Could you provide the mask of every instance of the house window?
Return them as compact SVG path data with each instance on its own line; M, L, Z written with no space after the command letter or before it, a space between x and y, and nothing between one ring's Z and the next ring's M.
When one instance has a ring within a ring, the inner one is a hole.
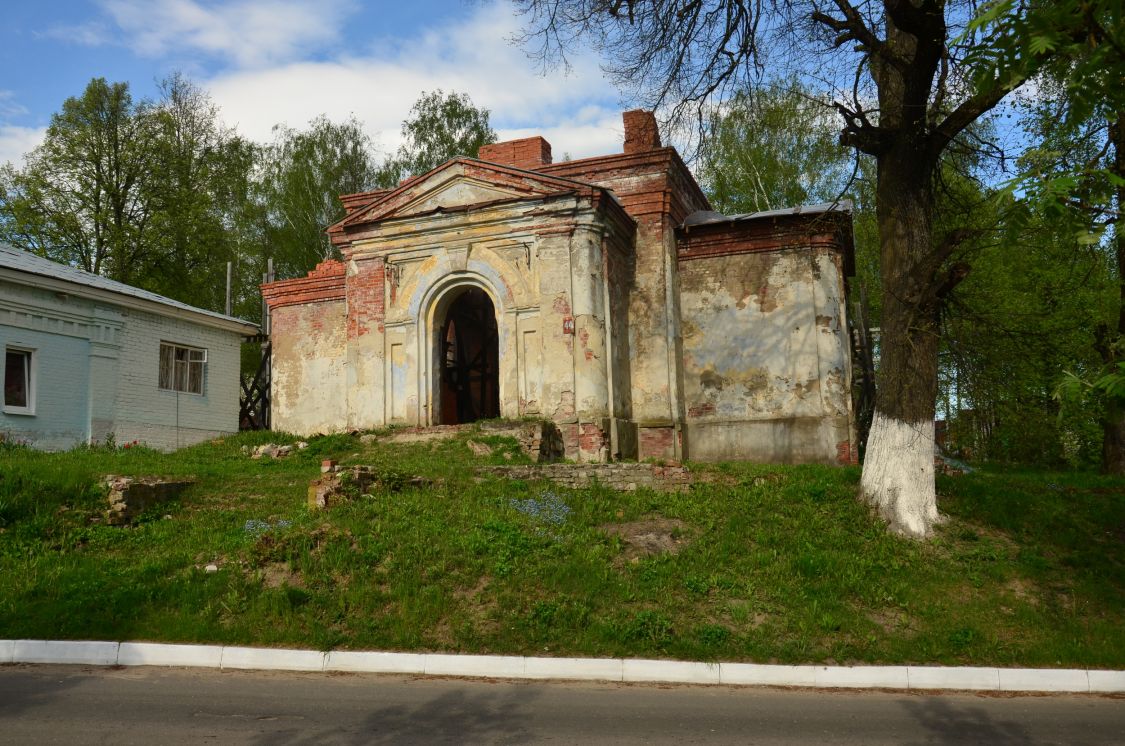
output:
M14 348L5 348L4 381L4 404L3 411L8 414L20 414L33 415L35 407L35 355L33 350Z
M198 394L203 394L204 375L207 358L206 350L188 347L162 342L160 346L159 389Z

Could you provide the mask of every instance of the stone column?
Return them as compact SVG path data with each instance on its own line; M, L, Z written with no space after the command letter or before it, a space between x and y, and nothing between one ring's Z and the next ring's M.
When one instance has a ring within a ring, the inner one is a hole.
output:
M571 291L574 332L573 354L575 378L575 396L578 431L579 460L602 461L607 460L609 445L609 400L610 392L606 342L605 278L603 272L603 227L598 221L579 222L571 238Z

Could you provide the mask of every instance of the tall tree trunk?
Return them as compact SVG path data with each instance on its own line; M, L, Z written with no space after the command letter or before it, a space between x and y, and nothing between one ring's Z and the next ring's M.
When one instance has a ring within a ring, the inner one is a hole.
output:
M880 157L876 205L880 239L883 300L879 370L875 413L868 441L861 481L861 493L896 532L915 538L927 537L938 519L934 478L934 429L939 345L937 301L933 288L935 271L932 226L933 202L931 161L925 152L921 152L905 137Z
M1118 113L1114 121L1109 122L1110 145L1113 151L1113 171L1119 180L1116 189L1116 207L1118 219L1114 227L1114 242L1119 288L1119 305L1115 343L1106 345L1103 354L1108 367L1120 361L1125 340L1125 237L1123 233L1125 222L1122 218L1125 202L1125 170L1125 115ZM1103 421L1103 470L1108 474L1125 475L1125 406L1107 394L1109 400Z

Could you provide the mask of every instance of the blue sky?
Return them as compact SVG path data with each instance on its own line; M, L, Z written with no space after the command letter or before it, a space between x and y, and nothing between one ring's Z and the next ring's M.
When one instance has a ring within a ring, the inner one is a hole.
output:
M17 161L41 140L44 128L67 96L79 95L92 76L129 82L135 97L154 97L159 79L179 70L210 92L226 123L254 140L269 141L273 124L284 123L298 128L320 113L338 120L354 113L364 124L381 152L388 153L398 146L400 124L421 91L440 88L468 93L477 104L491 109L493 126L502 139L542 134L552 143L557 158L565 152L577 158L621 150L621 103L615 90L604 81L593 55L577 56L570 75L554 72L544 78L524 53L507 41L520 24L506 2L463 2L459 0L412 0L383 3L336 0L42 0L33 2L6 1L0 26L0 161Z

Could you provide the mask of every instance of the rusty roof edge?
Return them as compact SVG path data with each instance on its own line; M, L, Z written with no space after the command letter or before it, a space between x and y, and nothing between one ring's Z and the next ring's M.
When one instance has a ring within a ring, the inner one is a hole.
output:
M853 213L854 206L851 199L842 199L833 202L740 214L728 216L712 211L698 211L688 216L682 225L682 229L728 223L745 222L769 218L818 215L832 212Z

